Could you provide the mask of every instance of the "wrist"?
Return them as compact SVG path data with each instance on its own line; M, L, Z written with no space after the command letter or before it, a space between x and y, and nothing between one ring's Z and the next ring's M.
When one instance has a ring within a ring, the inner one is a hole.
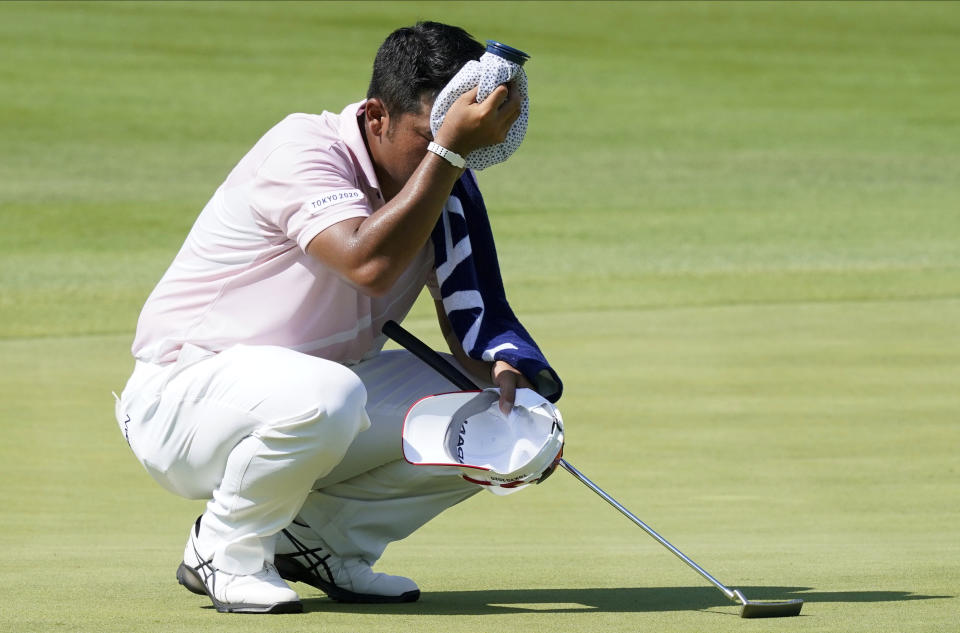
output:
M466 162L464 156L449 147L437 142L433 141L428 144L428 151L433 153L444 159L453 166L459 169L464 169L466 166Z

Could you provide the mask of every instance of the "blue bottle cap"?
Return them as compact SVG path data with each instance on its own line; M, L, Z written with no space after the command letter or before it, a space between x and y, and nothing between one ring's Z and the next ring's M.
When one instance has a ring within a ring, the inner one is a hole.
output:
M524 62L530 57L527 53L493 40L487 40L486 52L494 54L523 67Z

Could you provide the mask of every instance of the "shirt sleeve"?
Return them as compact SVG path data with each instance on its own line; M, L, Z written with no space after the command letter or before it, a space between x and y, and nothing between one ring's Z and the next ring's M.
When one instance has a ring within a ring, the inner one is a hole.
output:
M304 251L311 240L326 228L347 219L372 215L372 208L366 194L358 185L351 155L346 148L338 144L325 148L314 147L293 143L287 143L276 148L257 170L252 186L251 197L252 204L265 220L277 227Z

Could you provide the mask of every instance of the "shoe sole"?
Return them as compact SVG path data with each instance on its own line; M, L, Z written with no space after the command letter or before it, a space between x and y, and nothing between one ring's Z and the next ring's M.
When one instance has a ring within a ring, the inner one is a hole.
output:
M325 581L312 574L297 562L281 556L276 556L274 563L280 575L284 580L304 583L324 592L333 600L341 603L362 604L390 604L416 602L420 596L420 589L393 596L376 594L366 594L349 591Z
M243 603L229 604L221 602L215 598L206 590L206 586L197 572L182 562L178 568L177 575L178 582L191 592L209 597L218 612L225 613L268 614L302 613L303 607L300 601L281 602L268 605L248 604Z

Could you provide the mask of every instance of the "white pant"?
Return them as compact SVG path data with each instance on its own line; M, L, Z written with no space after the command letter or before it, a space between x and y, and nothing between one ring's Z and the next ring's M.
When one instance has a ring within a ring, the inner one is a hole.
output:
M164 367L138 362L117 406L117 420L132 450L152 477L168 490L185 497L209 499L201 527L200 542L210 548L216 567L235 574L254 573L273 558L275 535L299 514L335 554L375 563L389 543L405 537L442 511L480 490L460 478L457 470L408 465L401 455L401 428L406 409L423 396L453 390L448 382L406 351L390 351L350 368L281 347L238 345L216 355L187 345L176 363Z

